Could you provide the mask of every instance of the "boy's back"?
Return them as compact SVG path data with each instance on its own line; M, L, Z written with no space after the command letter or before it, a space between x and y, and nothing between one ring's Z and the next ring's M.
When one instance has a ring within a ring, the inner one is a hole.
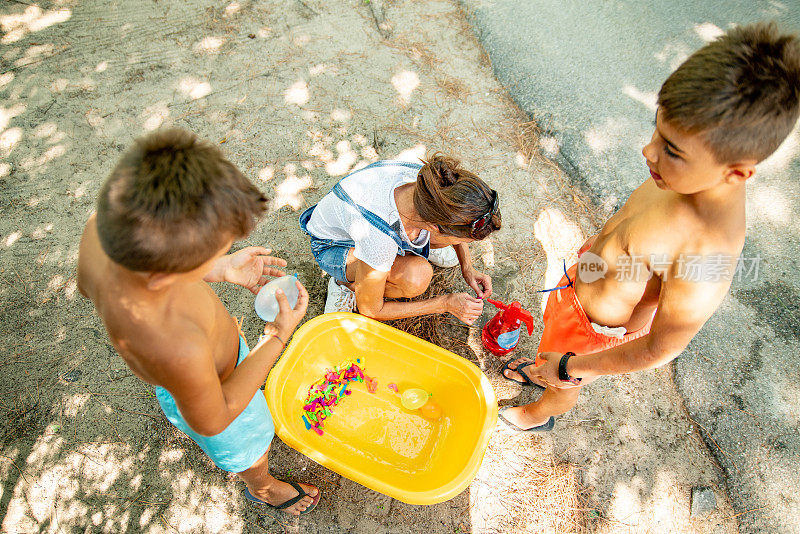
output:
M148 281L145 276L122 269L104 253L98 237L95 215L87 223L81 241L78 268L78 287L82 294L91 299L108 332L111 342L134 373L148 383L165 387L171 383L170 377L192 365L204 364L203 358L211 357L215 371L220 381L225 380L235 366L239 343L237 325L212 289L200 278L187 280L176 286L172 285L156 291L147 288Z

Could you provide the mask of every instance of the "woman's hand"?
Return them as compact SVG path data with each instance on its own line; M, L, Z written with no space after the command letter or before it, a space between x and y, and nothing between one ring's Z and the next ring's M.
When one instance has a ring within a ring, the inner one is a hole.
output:
M305 287L298 281L295 282L298 289L298 299L293 309L290 305L284 292L279 289L274 293L279 307L279 312L274 321L266 323L264 330L265 334L276 333L285 344L305 315L309 300L309 296Z
M490 276L476 270L470 266L468 269L462 269L462 274L465 281L476 293L478 298L483 299L492 295L492 281Z
M468 325L472 325L477 318L481 315L483 308L483 300L473 297L465 292L461 292L447 295L446 305L447 311Z
M256 295L261 287L270 281L270 277L285 276L285 272L275 266L285 267L288 263L281 258L270 256L271 250L263 247L251 246L242 249L232 254L224 256L218 262L224 262L220 267L224 268L222 280L245 287Z

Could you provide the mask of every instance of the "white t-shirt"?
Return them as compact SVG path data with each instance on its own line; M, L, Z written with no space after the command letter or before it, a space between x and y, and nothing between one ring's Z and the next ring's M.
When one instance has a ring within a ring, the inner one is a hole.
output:
M389 272L399 250L395 240L368 222L358 210L339 198L331 191L317 204L307 224L307 232L316 237L322 239L354 242L354 256L376 270L383 272ZM395 189L401 185L415 182L421 165L416 165L412 168L396 162L384 161L384 165L361 169L344 178L339 184L356 204L370 211L382 219L399 235L401 239L416 249L421 249L428 243L430 236L426 230L421 230L419 237L413 242L409 239L402 225L394 196Z

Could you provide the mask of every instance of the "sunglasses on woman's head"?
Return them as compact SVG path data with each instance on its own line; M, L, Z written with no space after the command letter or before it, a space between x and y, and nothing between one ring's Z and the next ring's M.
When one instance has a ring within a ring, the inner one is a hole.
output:
M475 238L476 234L485 228L487 224L489 224L499 208L499 200L497 192L495 190L491 190L493 197L491 206L488 212L472 222L471 227L470 236Z

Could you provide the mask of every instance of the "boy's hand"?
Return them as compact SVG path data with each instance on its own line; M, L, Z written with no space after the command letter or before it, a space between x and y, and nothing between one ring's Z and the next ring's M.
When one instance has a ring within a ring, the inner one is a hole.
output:
M274 321L265 324L265 333L269 333L274 330L283 342L287 342L290 337L299 323L305 315L309 300L309 296L305 287L298 281L295 282L299 293L295 308L290 307L288 300L284 292L279 289L276 291L275 296L279 306L279 312Z
M559 363L563 354L555 352L543 352L538 355L539 359L545 360L543 364L529 368L529 372L532 378L536 378L547 384L551 387L558 389L567 389L581 386L560 380L558 372Z
M447 295L446 305L447 311L463 322L469 325L473 324L476 319L481 315L483 308L483 300L476 298L465 292L461 292Z
M251 246L242 249L232 254L223 257L219 261L226 260L223 280L249 289L252 293L257 294L261 287L270 281L270 277L277 277L286 275L283 271L274 266L286 267L287 262L281 258L270 256L271 250L263 247Z
M470 267L469 269L462 269L462 275L467 284L474 290L479 298L483 299L491 296L492 290L492 282L491 277Z

